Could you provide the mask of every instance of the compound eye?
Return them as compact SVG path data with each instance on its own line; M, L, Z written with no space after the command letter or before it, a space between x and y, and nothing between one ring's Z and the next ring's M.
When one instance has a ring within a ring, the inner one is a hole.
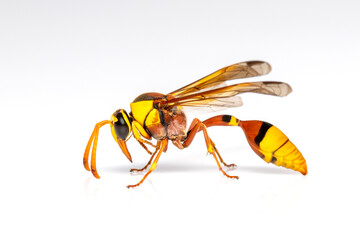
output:
M117 136L119 138L123 140L125 140L129 134L130 132L131 127L130 126L130 122L127 113L123 111L119 111L115 116L117 119L116 123L115 121L114 124L114 129Z

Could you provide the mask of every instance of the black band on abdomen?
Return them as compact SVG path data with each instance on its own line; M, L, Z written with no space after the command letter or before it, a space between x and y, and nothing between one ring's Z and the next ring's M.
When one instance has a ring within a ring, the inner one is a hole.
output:
M260 142L262 141L265 136L266 133L271 126L272 128L272 124L265 122L263 122L257 135L254 140L257 145L259 146Z

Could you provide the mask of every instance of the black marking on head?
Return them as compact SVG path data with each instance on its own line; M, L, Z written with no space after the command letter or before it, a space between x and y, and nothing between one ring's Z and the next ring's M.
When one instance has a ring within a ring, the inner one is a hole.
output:
M259 146L260 142L262 141L265 136L266 133L271 126L272 128L272 124L265 122L263 122L257 135L254 140L257 145Z
M229 115L223 115L222 117L222 121L228 123L231 121L231 117L233 116Z
M126 118L130 121L130 120L126 112L124 110L123 112L119 111L115 116L118 120L119 121L114 122L114 129L117 136L119 138L123 140L125 140L127 137L130 131L130 129L125 119Z

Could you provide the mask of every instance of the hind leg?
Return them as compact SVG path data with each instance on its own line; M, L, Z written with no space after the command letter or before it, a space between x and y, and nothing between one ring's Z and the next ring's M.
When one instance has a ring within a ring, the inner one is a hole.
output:
M225 166L234 166L232 165L225 164L215 146L214 142L211 140L208 134L206 127L206 125L198 119L195 118L190 126L186 139L184 140L182 144L184 148L189 146L193 140L197 132L202 131L203 131L204 137L208 152L213 155L214 158L217 164L219 169L226 177L230 178L234 178L238 179L238 176L231 176L226 173L223 169L220 164L220 160Z
M206 127L206 128L214 126L238 126L238 124L240 121L240 120L232 116L228 115L220 115L208 119L202 122ZM232 169L236 168L236 165L234 164L229 164L225 163L214 144L213 143L214 149L219 158L221 163L225 166ZM193 122L190 126L188 133L189 135L191 130L192 131L196 123ZM190 141L189 136L187 139L190 143L188 145L190 144L193 138L193 136ZM201 131L203 129L199 127L197 131Z

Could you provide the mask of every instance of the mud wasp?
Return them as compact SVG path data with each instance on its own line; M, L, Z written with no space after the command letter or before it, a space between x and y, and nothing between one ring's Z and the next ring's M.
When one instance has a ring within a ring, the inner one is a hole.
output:
M241 106L242 102L239 94L249 92L283 97L291 93L292 89L287 83L272 81L248 82L230 85L226 85L226 81L236 79L253 77L268 74L271 70L271 65L263 61L248 61L234 64L223 68L201 79L165 95L153 92L140 95L130 104L131 111L129 114L123 109L116 110L112 115L110 120L105 120L96 124L86 147L83 159L83 163L86 170L90 171L88 160L91 146L92 144L91 162L91 170L94 177L99 178L96 168L96 154L99 130L103 125L110 124L112 136L128 159L132 162L132 158L128 150L126 143L132 135L138 142L151 156L149 161L142 169L133 169L129 171L143 171L150 165L149 170L137 184L126 186L130 188L139 186L156 167L161 154L166 151L170 140L179 149L187 148L192 142L196 134L202 130L207 150L214 158L220 171L228 178L239 178L235 176L230 176L223 169L221 164L227 167L235 167L235 164L228 164L224 162L208 133L207 128L214 126L239 126L245 133L248 143L255 153L268 163L270 163L297 171L305 175L307 174L307 167L305 159L295 145L276 127L269 123L261 121L242 121L231 115L220 115L201 121L195 117L186 132L186 125L187 121L185 113L187 108L208 108L214 112L222 109ZM147 145L156 148L153 153L148 149ZM156 145L150 142L152 138L157 140Z

